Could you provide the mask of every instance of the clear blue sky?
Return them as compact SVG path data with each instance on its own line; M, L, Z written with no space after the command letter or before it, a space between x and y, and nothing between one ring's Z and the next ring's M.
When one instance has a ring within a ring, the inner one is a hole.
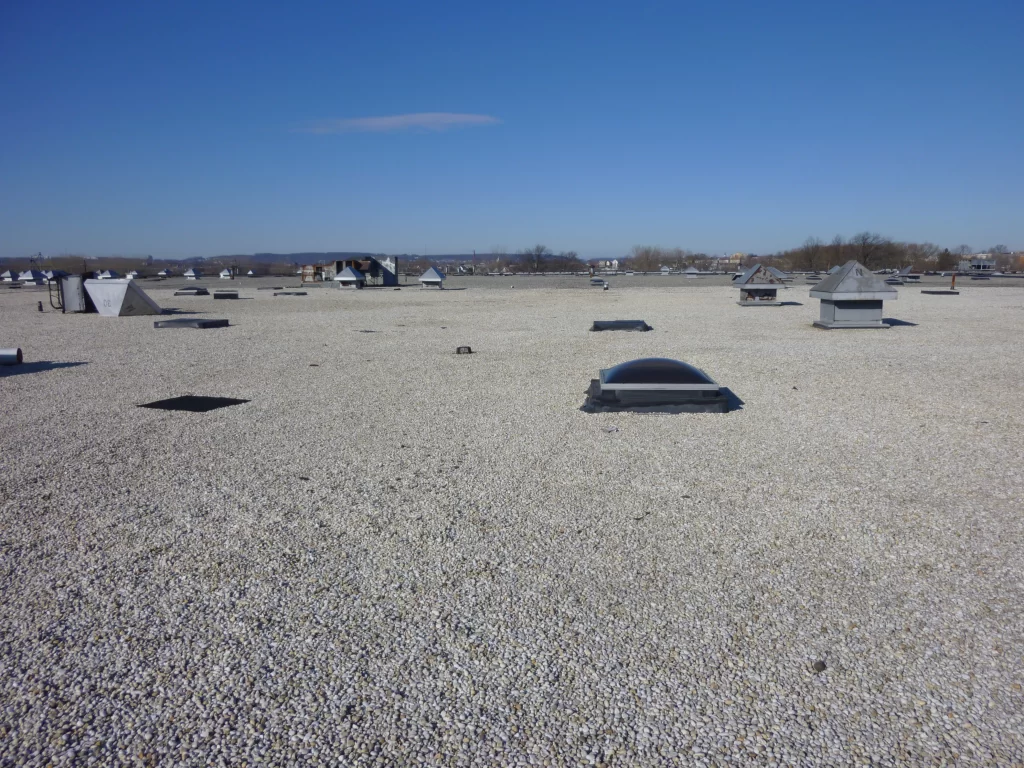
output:
M10 0L0 4L0 258L34 253L141 254L168 257L275 251L338 250L434 253L516 249L539 242L588 257L621 254L637 243L713 252L766 252L868 229L898 239L1024 249L1024 1L959 2L547 2L235 3L54 2Z

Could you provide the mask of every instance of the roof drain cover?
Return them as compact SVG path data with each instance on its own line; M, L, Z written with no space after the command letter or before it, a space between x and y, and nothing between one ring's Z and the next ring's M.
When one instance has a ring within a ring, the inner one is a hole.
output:
M588 412L623 411L681 413L707 412L724 413L728 411L728 397L714 381L702 371L684 362L662 358L644 358L623 363L611 368L600 370L598 379L592 380L583 409Z
M615 320L605 321L595 320L590 331L637 331L644 332L654 330L644 320Z

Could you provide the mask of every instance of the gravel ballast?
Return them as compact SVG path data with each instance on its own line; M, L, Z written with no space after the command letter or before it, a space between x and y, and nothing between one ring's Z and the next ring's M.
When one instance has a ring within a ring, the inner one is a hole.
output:
M529 278L487 278L501 283L447 282L466 291L318 291L291 303L239 284L248 300L216 305L231 326L206 334L154 330L153 319L37 312L37 290L0 292L0 346L21 346L26 364L0 370L4 412L0 461L0 764L619 765L1024 763L1024 469L1024 287L967 286L949 303L903 288L884 314L910 324L879 332L817 332L818 303L796 284L779 297L799 305L745 313L726 283L632 288L616 277L609 292L532 285ZM691 362L739 397L743 407L726 414L583 413L584 392L599 370L633 358L664 356ZM184 394L249 400L204 414L135 407ZM169 281L141 285L162 306L208 317L210 298L175 297ZM642 317L656 329L643 334L589 333L594 317Z

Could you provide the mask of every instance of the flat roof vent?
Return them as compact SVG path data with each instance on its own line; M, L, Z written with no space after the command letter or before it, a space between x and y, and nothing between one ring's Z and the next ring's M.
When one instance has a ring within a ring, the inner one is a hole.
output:
M665 358L644 358L623 363L600 371L598 379L592 380L584 410L593 411L618 411L625 410L683 412L727 412L729 399L717 383L701 370L684 362Z
M829 329L850 328L889 328L883 320L883 301L898 298L898 292L857 261L851 260L810 289L809 296L821 300L820 318L812 324L817 327Z
M649 325L643 320L606 320L608 321L594 320L590 331L623 331L644 332L653 330L653 327Z
M229 406L247 403L250 400L234 398L186 395L140 405L139 407L172 411L206 412Z

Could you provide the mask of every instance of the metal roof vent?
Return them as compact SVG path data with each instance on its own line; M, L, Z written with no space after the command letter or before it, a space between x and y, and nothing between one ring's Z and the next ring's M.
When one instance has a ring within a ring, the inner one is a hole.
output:
M618 411L625 410L678 412L714 412L723 413L728 410L728 398L719 385L704 372L684 362L663 358L645 358L622 363L600 371L598 379L592 380L584 410L591 411Z
M740 288L740 299L737 303L741 306L780 306L781 302L777 295L777 290L784 287L782 273L775 269L758 264L749 268L734 279L734 284Z
M820 318L812 325L827 329L858 328L867 329L890 327L883 320L883 300L896 300L898 292L858 262L851 260L813 287L809 293L810 297L821 299Z
M443 289L443 282L447 277L432 265L423 274L419 279L422 288L436 288Z

